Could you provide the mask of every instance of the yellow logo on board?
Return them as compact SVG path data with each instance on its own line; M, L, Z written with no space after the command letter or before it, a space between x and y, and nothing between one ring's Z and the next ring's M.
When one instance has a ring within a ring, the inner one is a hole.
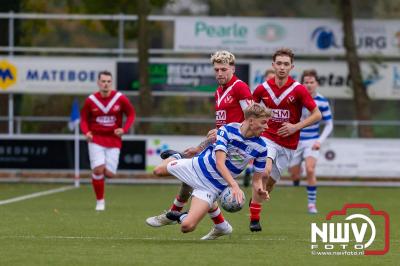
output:
M12 64L5 60L1 60L3 61L0 61L0 88L4 90L11 86L15 84L17 79L17 68Z

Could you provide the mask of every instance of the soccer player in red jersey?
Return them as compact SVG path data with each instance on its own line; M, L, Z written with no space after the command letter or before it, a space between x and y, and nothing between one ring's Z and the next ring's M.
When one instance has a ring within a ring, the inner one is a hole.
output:
M184 158L190 158L201 152L209 145L215 141L217 129L222 126L234 122L244 122L244 115L243 111L252 103L252 94L247 84L239 79L235 74L235 56L231 53L227 51L216 51L211 57L211 62L213 65L216 79L219 85L215 93L216 128L209 131L206 140L196 147L192 147L185 150L183 154ZM191 195L192 189L191 187L183 183L179 192L169 210L172 211L181 211ZM166 212L159 215L147 218L146 223L151 226L158 227L174 223L174 222L166 217ZM214 222L215 226L221 223L225 221L218 206L209 212L209 216ZM217 229L213 231L214 227L212 230L213 234L209 234L202 239L215 239L223 234ZM177 159L181 159L181 155L177 153L171 155ZM154 174L158 175L157 170Z
M272 110L272 117L268 123L268 128L262 135L267 139L268 151L268 155L266 169L266 175L262 183L264 187L270 193L276 183L280 178L284 170L288 168L289 163L298 145L300 132L301 129L315 123L321 119L321 113L305 87L290 77L289 74L294 67L293 62L294 54L290 49L282 48L274 52L272 66L275 71L275 78L264 82L257 87L253 93L254 102L261 103ZM262 199L256 193L260 188L254 186L260 183L253 180L253 197L250 203L250 231L261 231L260 216ZM303 120L300 120L303 106L310 111L310 115Z
M105 207L104 192L105 182L104 180L105 176L111 178L116 174L119 158L120 151L122 144L121 136L126 133L134 122L135 112L134 108L127 97L121 93L113 89L112 84L112 76L110 72L106 71L99 72L97 84L100 90L87 98L81 111L81 129L88 142L89 158L92 171L92 183L97 200L96 211L104 211ZM122 124L123 114L127 117L124 127Z

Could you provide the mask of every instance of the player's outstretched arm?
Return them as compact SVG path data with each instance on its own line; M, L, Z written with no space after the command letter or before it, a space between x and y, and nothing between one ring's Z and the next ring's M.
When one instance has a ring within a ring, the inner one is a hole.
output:
M185 150L183 153L187 159L195 156L201 152L211 144L215 142L216 139L217 129L211 129L207 134L207 139L206 139L200 143L197 147L191 147Z
M225 165L226 159L227 154L223 151L222 150L218 150L215 152L216 156L216 167L219 172L226 181L231 188L232 188L232 192L233 196L240 205L243 201L243 193L240 188L238 184L232 176L229 170Z
M253 201L260 203L265 200L269 200L270 197L268 191L265 190L263 184L262 179L263 181L263 173L257 172L255 172L253 176L252 183L252 189Z

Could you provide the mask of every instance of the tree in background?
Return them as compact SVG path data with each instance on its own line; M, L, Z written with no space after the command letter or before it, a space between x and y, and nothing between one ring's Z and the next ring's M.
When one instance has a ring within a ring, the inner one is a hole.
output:
M352 82L355 112L357 120L366 121L371 120L371 102L367 92L367 88L363 81L360 65L360 62L355 44L354 35L352 3L352 0L341 0L340 5L343 27L345 54L347 63ZM360 137L371 138L373 135L372 127L368 125L359 125L359 133Z

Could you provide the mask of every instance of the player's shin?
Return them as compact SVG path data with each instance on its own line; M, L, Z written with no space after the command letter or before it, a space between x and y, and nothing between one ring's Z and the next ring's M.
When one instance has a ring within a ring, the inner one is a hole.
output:
M184 183L182 183L179 193L174 200L174 201L170 208L171 211L177 211L181 212L186 203L189 199L193 190L191 187Z
M98 175L92 174L92 185L95 192L96 198L98 200L103 200L104 198L104 190L105 184L104 179L104 175Z

